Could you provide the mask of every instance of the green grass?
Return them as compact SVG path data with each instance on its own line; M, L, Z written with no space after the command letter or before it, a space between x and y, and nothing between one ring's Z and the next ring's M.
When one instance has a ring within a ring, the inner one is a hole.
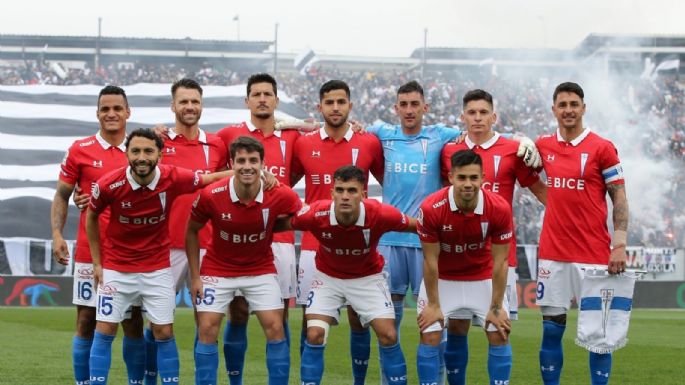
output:
M75 310L71 308L35 308L1 307L0 312L0 384L48 385L73 383L71 368L71 339L74 327ZM627 347L615 353L611 384L685 384L685 310L633 310L629 335L630 341ZM540 315L536 310L521 309L520 320L515 322L511 340L514 356L511 384L541 384L538 366L538 352L541 334ZM351 384L351 365L349 355L349 328L344 321L340 326L332 328L326 351L326 366L323 383L328 385ZM569 327L564 339L565 358L561 384L589 384L588 353L573 343L576 311L570 314ZM190 309L178 309L175 327L181 361L181 384L193 384L193 364L192 347L194 331ZM254 318L249 327L249 346L244 378L246 385L267 384L264 356L264 336ZM483 331L473 328L469 339L470 357L467 378L469 384L487 384L487 344ZM415 357L418 338L414 311L407 309L402 325L402 344L408 365L409 384L417 384ZM291 384L299 384L299 359L298 344L301 309L291 309L290 323L295 342L292 347ZM126 384L125 370L121 357L121 336L114 342L110 384ZM379 384L378 354L373 342L372 353L366 384ZM219 370L220 383L227 383L225 372Z

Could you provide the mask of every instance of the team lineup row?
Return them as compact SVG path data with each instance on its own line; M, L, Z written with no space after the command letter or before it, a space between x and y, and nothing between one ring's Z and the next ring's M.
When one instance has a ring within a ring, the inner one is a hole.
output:
M196 384L216 384L218 363L218 334L224 314L229 313L223 343L230 384L241 384L249 313L255 313L266 334L269 383L287 384L290 364L286 305L293 296L306 308L300 340L302 384L319 384L323 373L323 352L329 327L336 322L339 307L348 304L354 384L364 383L369 356L369 327L373 328L379 339L383 383L407 384L406 365L397 332L408 287L418 298L418 324L421 335L417 363L420 384L439 384L447 377L450 384L464 384L468 350L466 335L473 319L484 325L490 346L488 370L492 383L508 384L512 360L508 337L516 313L514 236L511 208L515 183L528 188L547 207L540 242L538 301L544 318L540 365L544 384L558 383L563 359L561 344L571 297L577 297L584 266L602 267L613 274L625 271L625 244L628 210L621 167L614 145L582 126L584 91L575 83L561 83L554 92L552 110L560 124L556 134L539 138L533 147L527 138L517 142L490 130L496 119L491 95L480 89L465 94L461 119L467 129L463 141L455 141L462 131L441 125L422 126L422 116L428 109L420 84L411 81L398 89L396 109L401 125L380 124L360 130L349 125L350 91L344 82L333 80L322 85L319 95L323 127L306 135L286 128L307 123L277 124L273 115L278 103L276 81L265 73L250 77L245 100L251 120L210 135L199 128L202 106L202 87L186 78L173 84L171 108L176 118L176 126L166 131L141 129L125 134L130 110L122 88L105 86L98 99L99 133L74 143L65 156L51 213L54 259L66 265L70 258L62 233L71 192L82 211L75 255L74 302L77 306L77 328L72 347L76 384L106 384L111 357L111 344L120 321L124 331L124 357L131 383L156 383L157 371L163 383L178 382L178 356L172 330L175 292L189 275L191 295L197 298ZM593 385L608 382L612 354L589 353ZM369 171L383 185L383 204L365 198ZM613 245L606 226L608 191L613 203ZM305 207L290 188L305 177ZM302 250L296 265L293 232L303 229ZM151 326L143 331L140 304L145 308ZM544 169L545 181L537 174Z

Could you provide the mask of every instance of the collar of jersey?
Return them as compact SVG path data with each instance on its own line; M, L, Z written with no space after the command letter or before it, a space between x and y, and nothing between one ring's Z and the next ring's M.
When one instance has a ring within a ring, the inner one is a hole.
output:
M239 198L235 189L234 184L234 176L232 176L229 180L229 191L230 197L233 203L239 202ZM263 201L263 184L260 179L260 188L258 194L255 199L254 201L260 203L264 202Z
M142 187L144 187L136 182L132 176L131 171L131 166L126 167L126 177L131 186L132 190L136 190ZM155 176L151 182L146 187L151 190L155 189L160 179L161 172L158 166L156 166L155 171Z
M199 132L199 134L197 140L199 142L205 144L207 143L207 136L203 129L198 128ZM170 130L169 130L167 136L168 134L169 139L174 140L179 136L181 135L177 133L172 129Z
M500 135L498 132L494 132L494 136L487 141L478 146L486 150L493 146L497 141L499 139ZM464 141L466 141L465 142L469 149L473 149L476 145L467 135Z
M252 133L257 130L258 130L256 126L253 125L251 121L245 121L245 124L248 129L248 131ZM280 130L274 130L273 135L280 138L282 133Z
M586 127L582 133L577 137L569 143L573 146L577 146L588 136L591 131L589 127ZM557 140L560 142L565 142L565 141L561 135L559 129L557 129Z
M348 122L348 127L346 132L343 138L347 141L349 142L352 138L354 134L353 129L352 131L351 126ZM326 140L324 139L331 138L329 136L323 127L319 129L319 131L321 140Z
M363 227L365 222L365 206L363 201L361 202L360 203L360 209L359 216L355 224L355 225L359 227ZM335 204L336 203L332 202L331 203L329 214L330 224L331 226L335 226L339 224L335 215Z
M99 131L98 131L95 136L98 142L103 148L103 149L107 150L111 147L115 147L122 151L122 152L126 152L125 139L119 145L115 146L113 146L106 141L101 135Z
M478 196L478 200L476 208L474 210L474 214L482 215L484 211L484 200L483 193L482 189L479 189ZM453 212L459 211L459 209L454 198L454 186L450 186L448 192L448 196L450 208Z

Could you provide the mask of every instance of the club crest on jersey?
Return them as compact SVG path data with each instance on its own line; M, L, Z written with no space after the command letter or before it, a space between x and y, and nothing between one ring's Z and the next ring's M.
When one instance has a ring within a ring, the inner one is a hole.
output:
M488 222L481 222L482 236L483 240L485 240L487 236L488 230Z
M428 140L426 139L421 139L421 143L424 160L424 162L427 162L427 158Z
M580 162L581 170L581 174L580 172L581 178L584 176L584 171L589 155L588 153L581 153L581 164Z
M362 231L364 238L367 249L369 247L370 237L370 229L363 229Z
M99 161L94 160L92 163L92 166L96 168L102 168L103 166L103 161L101 160L97 160Z
M100 191L99 186L98 184L94 182L91 187L91 194L92 198L97 199L99 198Z
M499 167L501 160L501 156L499 155L495 155L493 156L494 168L494 178L497 179L499 168Z
M166 192L161 192L159 195L161 205L162 209L162 212L165 212L166 202Z
M358 158L359 150L358 148L353 148L351 149L352 153L352 165L356 166L357 158Z
M121 208L124 209L131 208L132 206L131 202L129 201L122 201L121 204Z
M264 229L266 229L268 224L269 218L269 213L270 209L268 208L264 208L266 209L262 209L262 213L263 219Z
M282 156L282 160L285 165L286 162L286 141L284 140L280 140L280 147Z

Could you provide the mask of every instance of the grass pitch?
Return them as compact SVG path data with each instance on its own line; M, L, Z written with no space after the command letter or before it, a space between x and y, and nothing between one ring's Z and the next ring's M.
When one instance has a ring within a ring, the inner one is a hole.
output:
M74 331L75 308L48 308L0 307L0 384L48 385L57 384L73 384L71 361L71 339ZM685 310L647 310L635 309L632 313L628 345L614 354L614 364L610 384L651 384L685 384ZM514 356L511 384L542 384L538 367L538 352L541 336L541 324L539 311L521 308L520 319L514 323L511 341ZM328 385L348 384L352 382L349 352L349 329L344 316L341 325L332 328L326 349L324 383ZM570 314L568 329L564 338L565 358L561 384L589 384L588 353L574 344L577 311ZM192 311L186 308L177 310L175 328L181 363L181 384L193 384L193 344L194 330ZM265 361L265 339L254 316L249 327L249 343L244 378L245 385L267 384ZM487 341L481 329L472 328L469 338L470 357L466 380L470 384L487 384ZM403 349L407 360L409 384L418 384L415 361L418 333L415 321L415 311L407 309L402 324L401 336ZM300 309L290 309L290 327L294 342L291 349L291 384L299 384L299 327L302 313ZM121 331L113 346L113 357L109 384L126 384L125 369L121 356ZM379 384L379 369L376 343L372 339L372 352L366 384ZM223 367L223 358L220 358L219 383L228 384Z

